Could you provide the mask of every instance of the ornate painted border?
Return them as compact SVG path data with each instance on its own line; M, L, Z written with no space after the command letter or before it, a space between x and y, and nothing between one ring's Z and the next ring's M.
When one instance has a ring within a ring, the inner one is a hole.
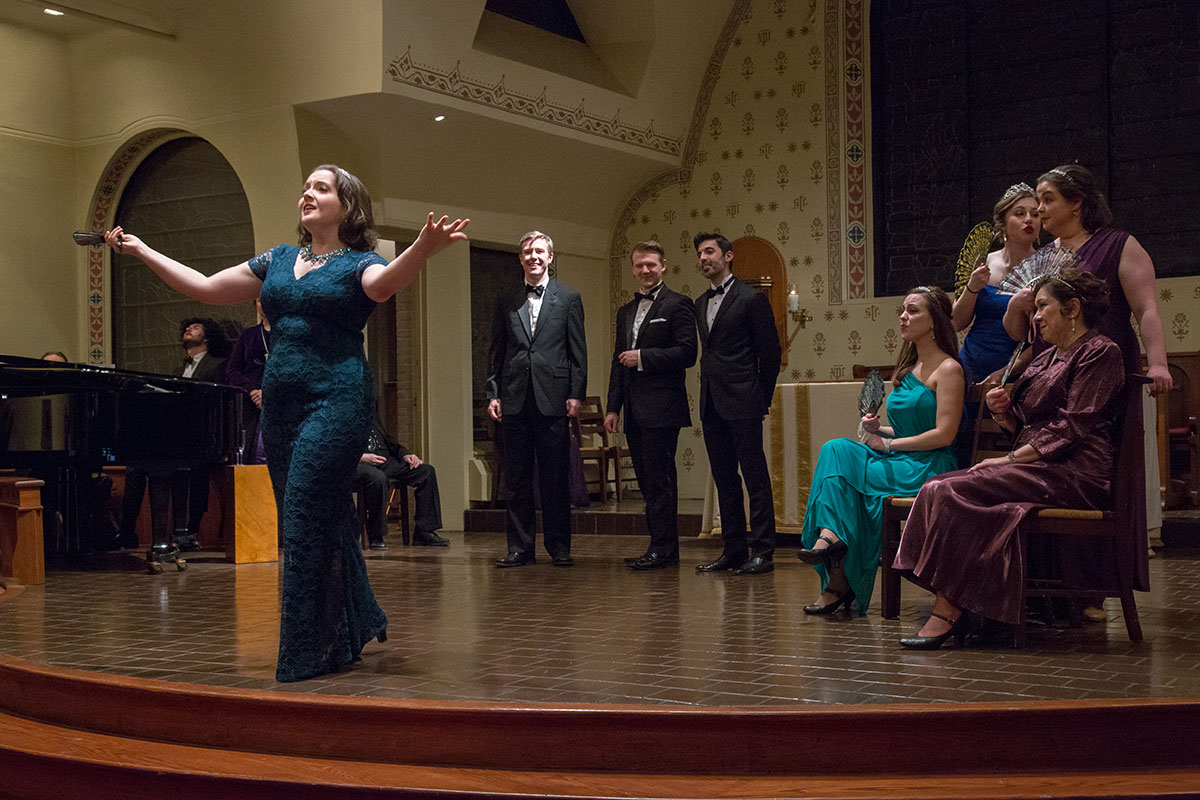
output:
M619 108L613 117L607 118L586 112L582 98L577 107L571 108L547 101L545 88L536 98L510 89L505 84L505 75L497 83L491 84L463 76L458 63L448 72L414 62L410 44L404 55L391 61L385 71L394 81L426 89L463 100L495 108L574 130L673 156L680 155L681 139L654 132L652 122L642 129L621 121Z
M720 76L722 65L740 24L751 4L751 0L735 0L710 57L694 107L680 169L665 172L647 182L630 198L615 224L610 245L610 318L614 318L620 302L622 269L627 255L628 242L626 233L640 207L654 194L670 185L687 183L691 178L705 121L715 88Z
M842 145L846 164L846 229L849 295L852 300L867 297L866 264L867 247L865 110L864 10L862 0L846 0L844 7L844 66L841 71L842 93L845 103L845 133Z
M840 305L843 301L841 180L841 117L840 78L841 72L839 55L841 51L841 9L837 2L829 2L826 7L825 24L826 80L826 106L825 110L827 159L826 164L827 212L828 229L827 242L827 255L828 305Z
M106 165L89 207L88 231L103 232L111 227L121 190L135 167L156 147L169 140L192 135L184 130L159 128L147 131L126 142ZM106 316L110 287L108 270L109 252L106 247L89 247L87 253L86 273L87 277L88 329L87 361L93 364L109 363L111 329Z

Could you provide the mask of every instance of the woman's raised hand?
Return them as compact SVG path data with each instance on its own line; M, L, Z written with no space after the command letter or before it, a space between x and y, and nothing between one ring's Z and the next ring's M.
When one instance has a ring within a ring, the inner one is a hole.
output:
M419 235L417 241L426 252L426 257L434 255L457 241L466 241L468 237L464 230L469 223L470 219L455 219L452 223L447 216L443 216L435 222L433 213L430 211L425 225Z
M137 237L124 232L120 226L116 226L112 230L108 231L104 234L105 241L111 249L119 253L135 255L139 252L143 245L142 241Z
M988 408L993 414L998 415L1006 414L1009 410L1011 406L1011 398L1007 387L1003 386L998 386L989 390L985 396L985 400Z
M991 274L990 268L985 261L973 271L966 284L966 288L973 293L978 293L990 282Z
M880 427L880 421L877 414L869 414L861 417L861 423L863 431L869 433L877 433Z
M1031 314L1035 311L1034 296L1033 292L1031 288L1024 288L1013 295L1009 302L1009 308L1013 310Z

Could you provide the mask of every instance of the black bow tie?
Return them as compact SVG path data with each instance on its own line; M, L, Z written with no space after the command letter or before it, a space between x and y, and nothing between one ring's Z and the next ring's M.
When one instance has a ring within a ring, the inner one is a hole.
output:
M644 300L654 300L655 293L652 289L652 291L645 293L635 292L634 295L635 299L639 301Z
M726 290L726 285L723 285L713 288L712 291L714 295L723 295Z
M525 294L534 294L538 297L541 298L545 290L545 284L533 285L525 284Z

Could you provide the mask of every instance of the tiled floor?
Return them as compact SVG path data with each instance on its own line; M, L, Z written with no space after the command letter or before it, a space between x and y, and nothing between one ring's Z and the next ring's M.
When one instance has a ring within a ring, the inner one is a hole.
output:
M105 556L100 571L50 571L45 585L0 598L0 651L38 662L141 677L286 691L426 699L720 705L961 701L1200 696L1200 560L1195 555L1157 558L1151 562L1154 592L1137 595L1147 641L1133 646L1126 637L1117 602L1109 600L1109 624L1031 630L1028 648L948 646L933 653L905 652L894 641L928 614L930 596L906 583L901 620L881 621L876 600L868 617L812 618L800 610L817 595L816 575L781 548L774 574L751 577L696 574L692 567L715 556L720 546L714 540L684 540L682 568L637 574L622 566L621 556L638 553L645 542L626 536L576 536L574 568L552 568L543 556L534 566L500 570L491 561L505 551L503 535L450 533L450 549L402 547L394 535L390 551L368 555L370 577L390 623L388 644L369 644L360 665L346 673L285 686L273 682L278 616L278 565L226 565L216 553L199 555L186 573L144 574L133 553Z

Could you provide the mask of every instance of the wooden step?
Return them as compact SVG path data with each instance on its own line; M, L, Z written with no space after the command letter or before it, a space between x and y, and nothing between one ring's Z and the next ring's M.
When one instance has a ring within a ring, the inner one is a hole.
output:
M353 797L558 797L868 797L893 798L1140 797L1200 795L1200 700L1162 700L754 708L601 706L404 701L205 687L111 676L43 666L0 655L0 797L174 798Z

